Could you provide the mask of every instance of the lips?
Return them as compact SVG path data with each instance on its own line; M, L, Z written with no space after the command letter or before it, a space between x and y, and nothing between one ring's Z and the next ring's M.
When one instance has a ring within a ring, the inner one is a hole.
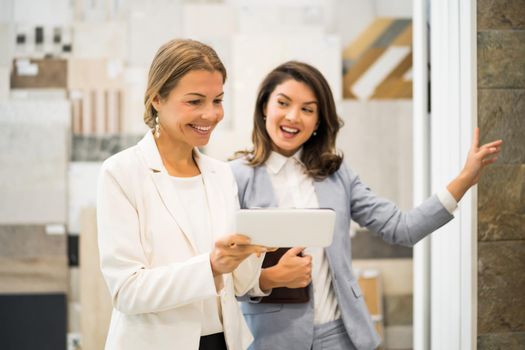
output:
M290 135L294 135L298 134L300 130L296 128L287 126L280 126L280 130L285 133Z
M193 124L189 124L190 127L195 131L200 134L205 135L209 133L211 131L212 127L211 125L206 125L208 126Z

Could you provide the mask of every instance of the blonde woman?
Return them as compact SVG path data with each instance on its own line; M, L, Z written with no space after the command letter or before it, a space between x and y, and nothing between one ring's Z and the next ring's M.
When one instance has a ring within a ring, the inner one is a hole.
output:
M228 165L201 154L197 148L206 145L214 128L223 118L223 85L226 79L226 70L214 50L208 46L193 40L173 40L161 47L154 58L150 68L146 93L144 122L151 129L138 144L111 157L104 162L99 180L97 211L101 268L110 292L114 306L106 345L107 349L143 350L148 349L246 349L253 339L244 321L235 297L250 291L257 294L262 252L264 248L250 245L247 237L233 233L233 213L238 208L237 189L234 178Z

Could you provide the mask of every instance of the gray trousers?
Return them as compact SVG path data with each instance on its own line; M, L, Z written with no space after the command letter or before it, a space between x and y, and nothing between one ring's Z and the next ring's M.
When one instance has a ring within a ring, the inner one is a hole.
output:
M355 346L352 343L348 335L341 319L314 326L314 340L311 350L356 350Z

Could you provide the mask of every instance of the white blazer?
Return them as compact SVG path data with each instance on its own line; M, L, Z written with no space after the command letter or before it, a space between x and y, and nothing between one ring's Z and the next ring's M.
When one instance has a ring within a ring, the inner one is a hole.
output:
M220 296L223 326L228 350L246 349L253 340L234 295L242 295L258 284L262 257L250 256L231 274L223 275L224 287L217 293L209 260L209 252L198 251L193 239L195 232L191 232L190 220L199 220L199 213L187 216L166 170L163 165L152 134L148 132L138 144L109 158L104 162L99 179L97 205L98 237L102 272L112 297L113 309L106 349L115 350L163 350L187 350L198 349L203 317L203 299ZM215 237L233 233L234 211L239 207L235 180L228 165L201 154L195 149L197 163L201 172L210 208L210 218Z

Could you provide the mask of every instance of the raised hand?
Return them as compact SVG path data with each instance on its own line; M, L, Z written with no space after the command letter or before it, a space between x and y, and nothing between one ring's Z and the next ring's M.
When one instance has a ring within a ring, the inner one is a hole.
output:
M213 249L210 254L210 262L214 276L226 273L229 273L236 269L239 264L250 255L254 253L258 256L268 250L264 247L250 244L250 239L243 235L237 234L233 234L216 241Z
M310 255L298 255L303 252L304 248L295 247L288 250L279 260L278 264L262 270L260 280L259 280L261 289L266 290L279 287L296 288L300 288L308 286L311 282L312 264L312 259Z
M466 160L464 167L456 179L455 179L446 187L449 191L458 202L467 190L474 185L478 183L483 169L497 160L497 156L500 152L503 141L499 140L493 141L479 147L479 127L474 130L473 141Z

